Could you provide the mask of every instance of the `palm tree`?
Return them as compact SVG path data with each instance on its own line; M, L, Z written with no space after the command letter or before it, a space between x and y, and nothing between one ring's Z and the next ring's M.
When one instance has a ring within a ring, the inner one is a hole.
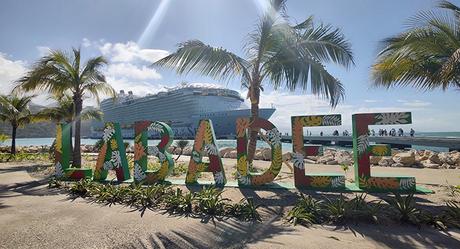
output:
M55 123L65 122L66 123L71 123L74 121L75 113L74 103L71 96L65 94L62 96L52 96L50 99L54 100L57 104L56 106L50 107L43 109L40 113L43 117L44 120L49 120ZM94 108L89 108L82 111L80 116L82 120L89 120L93 119L98 120L102 120L103 114L101 111ZM70 140L70 146L72 152L73 146Z
M9 95L0 95L0 119L1 121L10 123L12 127L11 141L11 148L10 152L13 157L16 153L16 141L17 129L23 127L27 124L41 120L39 115L31 113L29 106L31 99L35 96L28 96L20 97L14 94Z
M172 151L175 151L175 148L179 148L180 150L179 154L175 160L176 163L180 157L183 153L184 149L189 145L189 141L187 140L179 140L175 142L174 150Z
M388 38L383 41L383 50L379 53L375 63L372 67L372 77L375 85L389 88L392 86L412 86L419 89L428 90L439 88L445 90L449 88L460 89L460 7L457 6L447 1L440 1L438 7L444 12L440 13L431 11L429 12L420 12L409 20L409 28L404 32Z
M245 46L246 58L241 57L223 48L212 47L198 40L190 40L179 44L175 52L152 64L156 66L176 69L177 73L184 74L194 71L206 76L224 80L235 77L241 77L242 86L248 89L248 97L251 103L251 117L258 117L260 93L266 83L271 84L275 90L284 87L291 91L300 88L305 91L310 88L312 93L329 99L331 106L335 107L344 98L344 88L340 81L327 71L323 63L332 62L347 68L354 64L353 57L350 44L346 41L340 30L328 25L315 25L311 16L304 21L293 25L289 23L285 4L286 0L272 0L270 9L261 18L256 28L249 36ZM252 160L255 150L258 131L254 130L249 133L248 159Z
M81 56L80 49L73 49L72 53L68 54L59 50L53 50L47 55L41 58L26 75L17 81L17 89L28 91L40 90L44 90L54 95L61 95L67 92L71 93L75 109L74 113L75 127L74 158L73 167L81 167L81 151L80 147L81 143L81 118L84 96L89 95L93 97L99 102L99 94L106 94L114 97L116 93L112 87L107 83L101 69L107 62L105 58L101 56L90 58L85 64L81 64Z
M50 98L55 100L57 104L56 106L46 108L41 111L42 115L49 118L52 121L56 123L63 122L69 123L73 122L73 118L76 116L75 113L74 102L71 96L67 95L61 96L54 96ZM93 108L89 108L82 111L80 115L81 120L89 120L93 119L98 120L102 120L103 114L100 110Z

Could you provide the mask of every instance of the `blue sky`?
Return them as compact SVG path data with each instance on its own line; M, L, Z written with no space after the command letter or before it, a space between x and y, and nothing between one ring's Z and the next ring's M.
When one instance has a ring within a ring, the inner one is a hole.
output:
M31 64L50 49L68 49L80 46L86 56L105 55L112 62L106 71L109 82L118 90L131 88L138 95L158 91L183 81L221 84L242 92L237 79L225 83L196 75L179 76L168 70L160 70L148 67L150 63L173 51L177 43L190 39L198 39L214 46L224 47L240 55L244 55L242 46L249 32L253 30L265 0L169 0L157 1L141 0L121 1L109 0L61 1L57 0L25 1L5 0L0 3L0 80L2 93L7 93L11 86L10 82L24 73ZM341 80L346 88L346 100L334 110L329 109L326 101L316 98L308 93L275 91L268 85L262 97L262 106L276 105L277 110L271 119L282 131L288 131L290 126L287 120L290 115L330 113L339 113L343 114L344 128L349 129L351 122L351 114L356 112L413 111L413 127L419 131L459 131L460 116L458 112L460 92L452 90L445 92L439 91L425 92L407 88L384 89L371 87L370 68L379 49L379 40L404 30L407 19L421 10L435 9L436 1L424 0L396 0L378 1L364 0L332 1L288 0L287 9L292 21L301 21L313 14L317 22L321 21L340 28L352 45L356 66L347 70L328 64L328 70ZM42 97L36 100L41 103L46 98Z

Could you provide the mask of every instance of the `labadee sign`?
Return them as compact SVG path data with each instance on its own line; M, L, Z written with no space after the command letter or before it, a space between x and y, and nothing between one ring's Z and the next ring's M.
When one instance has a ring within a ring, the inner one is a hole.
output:
M275 125L269 121L261 118L239 118L236 122L237 156L237 178L239 186L262 186L271 183L280 172L282 165L282 155L281 136ZM370 168L369 156L378 156L391 155L391 148L387 145L370 145L368 137L368 125L411 124L411 112L399 112L397 113L376 113L356 114L352 115L355 179L356 187L368 191L416 191L415 177L399 176L372 176ZM102 181L106 180L109 170L115 171L117 180L121 182L131 179L128 163L119 124L115 123L106 123L103 135L103 144L99 153L95 169L83 168L71 168L69 163L71 134L69 124L60 124L57 128L55 156L56 177L67 180L77 180L85 178ZM162 122L140 121L135 123L133 180L140 183L151 184L165 181L174 168L174 161L166 149L173 143L174 135L170 126ZM303 127L326 126L336 126L341 125L341 115L313 115L309 116L291 116L292 138L292 159L294 166L294 184L296 188L338 191L346 189L345 180L345 175L333 173L308 174L304 162L305 156L318 155L321 150L321 146L314 145L306 146L304 142ZM218 186L225 186L227 180L212 124L211 120L201 120L197 129L192 151L184 184L199 184L197 174L201 172L211 172L214 177L214 184ZM271 148L272 159L270 167L263 173L252 173L247 158L248 130L261 129L266 130L266 140ZM160 142L155 146L147 146L149 130L153 130L160 133ZM148 154L157 157L161 167L154 171L147 168ZM205 155L209 158L206 162L202 159Z

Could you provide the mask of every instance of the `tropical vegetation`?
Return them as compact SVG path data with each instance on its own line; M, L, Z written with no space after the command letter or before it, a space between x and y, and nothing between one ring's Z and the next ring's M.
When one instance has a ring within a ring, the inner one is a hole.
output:
M72 123L76 115L75 110L74 102L71 96L67 94L63 94L62 96L53 96L49 99L55 100L55 105L41 110L41 114L45 120L49 120L55 123L62 123L60 122L68 123ZM100 110L93 108L89 108L82 110L80 116L81 120L89 120L93 119L98 120L102 120L103 114ZM72 152L73 150L72 141L70 141L70 146Z
M448 1L440 1L438 5L440 11L422 11L410 19L408 23L409 28L403 32L383 40L383 49L378 55L376 62L372 67L372 76L374 85L386 87L399 86L412 86L424 90L440 89L445 90L451 88L456 89L460 89L460 7Z
M74 108L73 117L75 132L73 162L73 167L81 167L81 124L83 104L83 100L86 96L90 96L94 98L99 102L99 95L103 94L115 97L116 94L114 90L106 81L101 69L107 62L105 58L101 56L88 59L85 63L81 63L81 53L80 49L73 49L71 53L67 53L59 50L53 50L47 55L38 60L28 73L17 81L16 91L29 91L44 90L55 96L62 96L69 93L72 97Z
M29 108L29 104L34 96L19 96L15 94L10 95L0 95L0 119L1 121L10 123L12 128L11 141L11 147L10 151L12 156L16 155L16 143L17 129L23 127L28 124L33 122L40 121L40 114L33 114Z
M254 31L250 33L245 46L246 53L244 58L223 48L210 46L199 40L189 40L181 43L176 51L154 63L155 66L175 69L177 73L184 74L194 71L203 75L225 80L236 77L240 77L242 86L248 89L248 94L251 104L251 117L259 117L260 92L264 90L264 84L271 84L275 90L283 87L292 91L299 88L305 91L310 88L312 93L329 99L331 106L336 106L344 97L344 88L341 82L327 71L324 63L332 62L349 69L354 63L351 46L340 30L329 25L315 24L311 16L299 23L291 24L286 11L286 0L273 0L268 11L261 17ZM248 153L250 162L254 155L258 130L250 131Z

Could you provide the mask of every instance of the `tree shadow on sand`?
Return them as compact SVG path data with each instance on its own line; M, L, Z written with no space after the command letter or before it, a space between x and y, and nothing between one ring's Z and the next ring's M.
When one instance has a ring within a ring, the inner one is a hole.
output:
M150 235L147 239L139 238L134 242L120 246L119 248L246 248L248 244L255 242L269 239L280 235L292 233L294 229L290 227L285 227L274 224L278 220L280 216L274 216L269 220L262 223L242 222L231 219L217 222L213 225L204 224L196 227L187 227L183 229L177 229L163 233L158 232ZM274 244L278 247L282 247L282 244L272 241L269 242Z
M419 228L415 226L407 224L397 224L389 226L374 224L367 224L359 223L359 224L329 227L328 230L343 232L349 232L353 233L355 237L360 236L365 238L369 238L379 245L391 248L450 248L456 248L460 244L460 240L454 237L448 232L439 231L430 227L425 227ZM452 231L460 232L458 229Z

